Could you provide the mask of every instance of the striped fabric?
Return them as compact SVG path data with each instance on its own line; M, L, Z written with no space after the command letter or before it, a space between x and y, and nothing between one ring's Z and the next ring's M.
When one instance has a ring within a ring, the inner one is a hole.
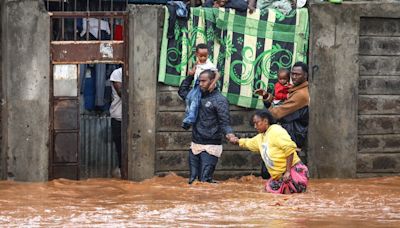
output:
M199 7L191 9L190 17L187 23L175 23L174 38L167 39L168 21L169 15L166 9L164 29L161 51L158 81L173 86L179 85L195 61L195 45L201 43L206 43L210 51L209 58L216 64L221 76L221 93L228 98L231 104L249 108L263 108L262 98L254 94L254 90L258 88L268 89L269 92L273 92L274 85L277 81L277 72L279 68L289 68L297 61L307 62L309 24L308 19L308 10L304 8L292 11L289 15L285 15L274 9L263 11L258 10L251 14L244 12L236 12L232 9L216 8L203 8Z

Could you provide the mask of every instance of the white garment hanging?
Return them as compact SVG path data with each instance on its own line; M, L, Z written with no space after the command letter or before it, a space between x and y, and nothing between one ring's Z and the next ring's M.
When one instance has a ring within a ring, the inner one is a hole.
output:
M81 37L85 35L87 30L87 23L89 27L89 33L93 35L96 38L98 38L99 22L99 20L95 18L87 18L89 19L83 18L82 31L80 34ZM106 31L110 36L111 33L108 21L100 20L100 30Z

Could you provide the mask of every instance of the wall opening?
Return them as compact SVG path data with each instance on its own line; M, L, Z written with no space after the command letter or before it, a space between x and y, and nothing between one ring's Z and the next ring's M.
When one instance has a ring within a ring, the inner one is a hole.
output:
M60 178L78 179L111 177L113 173L117 177L127 178L127 156L124 152L126 148L126 115L119 120L119 127L125 130L119 131L123 161L119 166L115 144L112 139L116 132L112 132L114 123L109 112L112 107L113 94L112 83L109 78L114 71L120 67L122 86L121 102L122 109L127 109L126 105L127 94L125 86L128 82L128 55L126 51L128 47L128 19L126 9L127 2L117 1L45 1L47 9L52 12L50 18L51 75L50 92L50 132L49 179ZM121 166L121 172L115 172L115 168ZM106 2L111 3L110 7L106 7Z

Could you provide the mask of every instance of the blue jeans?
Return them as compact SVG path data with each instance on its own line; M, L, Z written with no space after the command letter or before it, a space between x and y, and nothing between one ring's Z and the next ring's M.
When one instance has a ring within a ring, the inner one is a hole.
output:
M199 106L200 106L201 92L201 90L199 86L198 81L196 81L194 86L190 91L187 96L185 100L186 106L185 113L185 117L183 121L183 125L185 125L185 124L190 126L194 124L197 118Z
M194 180L199 179L199 181L204 182L212 182L213 180L213 174L218 161L218 157L211 155L204 151L199 154L195 155L193 154L192 150L189 150L189 168L190 172L189 183L190 185Z

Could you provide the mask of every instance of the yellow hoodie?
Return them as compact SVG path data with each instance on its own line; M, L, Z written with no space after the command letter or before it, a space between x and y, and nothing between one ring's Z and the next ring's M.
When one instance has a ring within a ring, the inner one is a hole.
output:
M292 166L300 161L300 160L295 150L297 146L291 139L289 135L286 130L279 125L275 124L271 125L265 133L261 133L252 138L241 138L239 141L239 146L246 148L253 152L259 152L272 178L276 180L280 178L286 170L286 161L287 157L293 153L293 161Z

